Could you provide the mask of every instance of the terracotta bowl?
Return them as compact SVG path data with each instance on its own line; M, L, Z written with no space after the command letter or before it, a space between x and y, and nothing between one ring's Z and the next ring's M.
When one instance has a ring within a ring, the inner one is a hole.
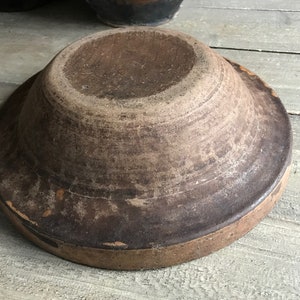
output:
M158 25L170 21L179 9L183 0L113 0L86 0L89 4L96 12L99 19L110 26L119 27L131 25Z
M26 237L47 251L72 261L96 267L127 270L166 267L204 256L233 242L254 227L271 209L280 196L286 184L291 162L291 129L287 113L275 93L254 74L242 67L223 58L209 48L193 38L178 32L148 28L134 28L101 32L79 40L59 53L44 70L23 84L8 100L0 112L0 201L3 211Z

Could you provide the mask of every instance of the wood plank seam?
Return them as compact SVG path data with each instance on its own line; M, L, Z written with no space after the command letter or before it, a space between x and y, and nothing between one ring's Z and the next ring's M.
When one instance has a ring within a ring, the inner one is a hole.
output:
M284 9L268 9L250 8L241 8L227 7L223 7L205 6L197 5L190 8L201 8L205 9L222 10L240 11L251 11L268 12L292 12L292 13L296 12L300 12L300 10Z
M220 50L226 50L239 51L252 52L265 53L282 54L300 55L300 52L287 51L273 50L256 49L244 48L225 47L214 46L210 46L210 48Z

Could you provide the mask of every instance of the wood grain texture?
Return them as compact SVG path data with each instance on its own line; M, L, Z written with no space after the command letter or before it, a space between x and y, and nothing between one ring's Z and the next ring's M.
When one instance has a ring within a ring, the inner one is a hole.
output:
M70 263L57 258L37 248L19 236L1 215L1 226L0 237L3 245L0 249L0 256L1 260L0 295L4 299L24 299L23 294L32 299L194 299L244 299L297 299L300 295L299 283L300 273L300 258L299 254L300 240L300 232L299 225L291 224L278 220L266 219L245 237L232 245L208 257L175 267L155 271L133 272L116 272L93 269Z
M300 53L299 49L300 33L298 27L299 12L295 12L242 10L236 11L237 10L201 8L197 6L191 6L182 9L175 21L163 26L180 30L188 33L205 42L211 46L242 49L254 49L264 51L289 52Z
M21 83L45 66L51 60L55 54L70 43L88 34L109 28L99 22L93 12L84 1L76 0L75 1L67 0L65 1L56 1L34 10L20 13L1 13L0 34L0 66L0 82L13 83Z
M71 42L87 34L108 28L97 21L92 11L82 1L68 1L49 4L36 10L24 13L13 14L1 13L0 50L0 82L9 82L20 83L43 67L60 50ZM271 51L283 51L300 53L300 45L299 12L261 11L244 11L238 12L228 9L217 10L199 7L196 1L186 0L183 8L176 19L163 27L185 31L211 46L218 47L227 47L241 49L255 49ZM272 0L263 2L272 5Z
M300 114L300 60L300 55L270 53L254 52L234 50L216 49L220 54L246 67L258 75L274 89L281 99L286 108L289 113Z
M294 143L292 172L286 192L270 215L252 231L234 244L210 256L182 265L157 271L137 272L116 272L104 271L77 265L62 260L40 250L21 237L0 212L0 299L16 300L26 299L185 299L300 299L300 193L299 189L300 175L300 117L294 114L291 118L294 134ZM299 114L299 56L288 52L300 53L300 13L300 2L296 0L227 0L184 0L183 7L177 18L164 27L182 30L215 47L232 48L237 50L217 50L223 55L244 65L257 73L278 92L290 113ZM9 83L0 85L0 102L14 89L12 83L19 84L44 66L58 51L74 40L87 34L108 28L97 22L93 12L80 0L66 0L53 3L31 12L0 15L0 81ZM273 52L284 51L288 54L241 51L239 49L265 50Z
M242 9L249 10L262 10L285 11L300 11L300 2L296 0L289 0L285 1L279 0L275 0L271 1L271 0L266 1L256 0L251 1L247 0L225 0L227 1L221 0L191 0L186 2L185 0L184 5L188 7L213 8L218 9L227 9L234 10L232 9L244 10Z

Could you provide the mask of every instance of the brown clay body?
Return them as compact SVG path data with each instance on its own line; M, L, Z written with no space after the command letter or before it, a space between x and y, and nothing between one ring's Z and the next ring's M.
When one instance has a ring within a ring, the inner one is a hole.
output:
M121 269L135 269L164 267L200 257L227 245L247 232L267 214L279 198L285 186L289 170L291 151L291 131L288 117L280 101L273 91L251 72L226 60L193 38L177 32L148 28L132 28L95 34L76 42L64 50L39 74L26 83L12 95L0 112L0 184L1 206L8 216L27 237L48 251L76 262L104 268Z

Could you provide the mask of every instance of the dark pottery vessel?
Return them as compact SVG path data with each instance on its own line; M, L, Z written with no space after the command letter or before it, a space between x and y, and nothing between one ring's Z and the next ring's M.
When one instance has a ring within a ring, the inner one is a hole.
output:
M225 59L197 40L184 34L168 30L136 27L123 29L109 30L86 37L70 45L54 58L46 68L18 88L0 110L0 208L26 237L49 252L75 262L103 268L128 270L166 267L206 255L231 243L252 229L272 208L280 197L286 185L291 163L291 127L287 113L274 91L254 74L241 66Z
M1 0L0 5L0 11L4 11L8 12L19 11L29 10L44 4L50 1L51 0Z
M89 4L97 13L98 18L103 22L109 25L119 27L129 25L158 25L167 22L172 19L177 11L178 11L183 0L86 0Z

